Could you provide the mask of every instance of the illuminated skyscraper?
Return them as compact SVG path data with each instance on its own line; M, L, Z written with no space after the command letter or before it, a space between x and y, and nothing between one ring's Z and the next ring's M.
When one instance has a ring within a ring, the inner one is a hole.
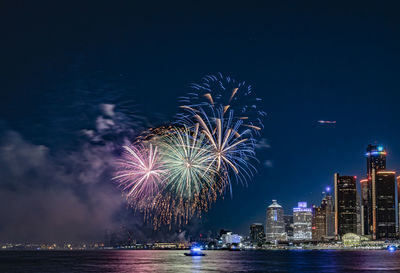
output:
M357 222L357 235L362 235L362 224L363 222L361 218L361 209L360 200L360 196L357 190L356 204L356 208Z
M360 179L361 197L361 207L360 211L361 215L361 234L363 235L367 235L371 234L372 228L372 207L371 205L372 201L370 189L371 181L371 179L362 179L361 181Z
M397 231L396 229L398 237L400 237L400 176L398 176L397 179L397 191L398 201L397 205L398 213L398 222Z
M372 230L373 239L389 239L396 238L396 216L395 193L395 172L389 171L378 171L372 170L372 174L371 178L372 184L372 205L373 209L372 214Z
M321 202L321 206L313 206L313 217L312 224L313 222L312 231L312 239L316 241L321 241L330 239L335 237L335 232L334 216L332 196L330 193L331 189L327 186L325 194Z
M294 240L303 241L307 241L312 239L312 210L311 208L307 208L307 202L298 202L298 206L297 208L293 208L293 216L294 234L293 238Z
M272 204L268 206L266 213L266 240L271 242L276 240L281 241L286 240L285 225L283 217L284 215L284 211L282 207L277 202L277 200L272 200Z
M340 237L347 233L357 233L357 197L356 178L353 176L340 176L336 172L334 176L335 188L335 236Z
M290 240L293 238L293 231L294 227L293 222L293 215L284 215L285 231L285 232L287 235L287 239Z
M379 145L368 145L366 154L367 160L367 178L362 180L361 181L361 200L362 229L362 234L371 236L372 238L377 239L396 238L396 217L395 190L396 184L394 172L386 171L386 159L387 153L383 146Z
M265 240L264 226L262 224L258 223L255 223L250 226L250 239L251 243L257 245L261 245Z
M322 203L321 202L321 206L313 206L312 230L312 240L315 241L321 241L325 240L326 236L326 214L325 210L326 206Z
M372 198L372 172L373 170L377 171L386 169L386 151L382 145L375 145L369 144L366 151L367 171L367 178L360 181L361 185L361 231L363 235L372 235L373 231Z
M367 159L367 179L371 179L372 173L373 168L377 171L386 169L386 152L382 145L375 145L369 144L367 147L366 157Z
M334 238L335 234L335 218L334 203L330 187L328 187L326 193L325 197L326 201L326 237L329 238Z

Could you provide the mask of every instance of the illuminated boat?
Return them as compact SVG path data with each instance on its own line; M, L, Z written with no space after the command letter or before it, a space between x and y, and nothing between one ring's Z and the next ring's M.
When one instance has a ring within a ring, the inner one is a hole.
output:
M395 252L397 249L398 248L394 245L389 245L387 248L388 251L391 252Z
M229 249L231 251L241 251L240 247L236 245L231 245Z
M185 256L206 256L206 254L202 253L201 248L196 246L197 247L193 247L190 249L190 253L184 253Z

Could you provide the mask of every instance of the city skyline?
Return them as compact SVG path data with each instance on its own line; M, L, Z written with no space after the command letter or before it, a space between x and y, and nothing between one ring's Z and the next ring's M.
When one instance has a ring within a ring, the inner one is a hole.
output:
M312 241L319 241L339 239L348 232L362 236L367 236L371 239L391 239L398 238L398 234L400 219L400 204L398 198L400 176L396 176L396 171L386 169L387 155L385 147L381 144L367 145L366 152L366 178L357 180L357 176L347 175L342 176L338 173L334 174L333 200L331 187L327 185L320 205L314 203L312 209L307 208L307 202L298 202L298 207L294 208L292 216L279 205L276 200L272 200L272 204L268 206L266 220L266 241L295 241L301 238L306 241L311 241L311 235L295 235L290 239L283 236L280 232L271 234L271 230L277 230L275 226L280 225L278 221L283 221L283 214L297 218L293 220L296 231L296 222L303 226L305 222L312 226ZM294 215L303 212L312 212L308 220L301 216ZM307 232L307 228L297 227L302 233ZM276 209L282 211L276 214Z

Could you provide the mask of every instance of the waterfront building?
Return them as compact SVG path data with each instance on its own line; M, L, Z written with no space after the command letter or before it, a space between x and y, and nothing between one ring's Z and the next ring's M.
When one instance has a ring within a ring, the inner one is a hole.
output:
M222 242L222 243L224 246L228 246L234 244L240 244L241 242L242 237L241 236L237 234L233 234L232 232L228 232L224 234L223 234L221 238Z
M290 240L293 238L293 231L294 227L293 222L293 215L284 215L285 230L286 236L287 234L287 239Z
M372 227L371 228L372 220L372 210L370 214L371 204L372 200L370 191L369 191L371 183L371 179L365 178L367 179L361 179L360 181L361 195L361 206L360 210L361 224L361 234L364 235L368 235L371 233Z
M363 239L363 237L359 235L352 233L347 233L342 236L342 242L345 247L356 247L360 246Z
M322 241L325 239L326 235L326 215L325 206L321 202L321 206L317 206L313 205L313 209L312 228L312 240L315 241Z
M372 206L373 204L372 218L373 222L372 227L373 231L372 234L374 239L392 239L396 238L396 216L395 193L395 172L391 171L375 171L373 168L372 173Z
M356 201L356 207L357 223L357 233L355 234L362 235L362 225L361 212L360 197L358 192L357 190Z
M398 217L397 215L398 219L398 225L396 230L397 232L398 237L400 237L400 226L399 228L400 224L400 176L398 176L397 179L397 198L398 196L397 201L398 201L397 205Z
M361 217L362 221L361 230L361 234L370 236L373 239L391 239L397 237L396 222L396 206L395 202L396 186L395 172L390 171L386 171L386 159L387 153L382 145L373 145L369 144L367 148L367 178L360 181L361 183Z
M294 240L303 241L307 241L312 239L312 209L307 207L307 202L298 202L298 207L294 208L293 209L293 217L294 233L293 238Z
M262 245L265 240L265 236L264 227L261 223L255 223L250 226L250 242L253 244L258 245Z
M361 208L360 212L361 216L361 233L364 235L372 235L373 231L373 222L372 189L372 171L375 170L375 172L382 170L386 170L386 151L382 145L376 145L368 144L366 152L367 174L367 178L360 180L361 186Z
M335 236L340 237L347 233L357 233L357 199L356 176L341 176L336 172L334 176L335 194Z
M376 172L380 170L385 170L386 168L386 155L387 155L386 151L382 145L373 145L369 144L367 147L366 157L367 161L367 178L371 179L372 175L372 170L375 170Z
M284 213L282 206L277 203L277 200L272 200L272 204L268 206L266 213L266 240L270 242L275 241L282 241L287 240L287 237L285 231L285 225L283 217Z
M324 197L326 205L325 207L326 217L326 238L330 239L335 237L335 218L334 203L333 198L331 192L331 188L327 186L325 197Z
M312 239L315 241L323 241L329 239L333 239L335 235L335 227L333 201L332 196L330 193L331 190L330 187L327 187L325 192L323 192L324 196L322 199L320 206L313 206L312 232Z

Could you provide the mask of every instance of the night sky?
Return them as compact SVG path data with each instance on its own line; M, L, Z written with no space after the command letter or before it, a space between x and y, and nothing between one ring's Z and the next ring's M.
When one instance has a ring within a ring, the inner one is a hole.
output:
M250 84L263 102L262 106L268 114L258 150L258 172L248 186L234 185L232 199L228 194L199 220L194 220L188 227L194 234L224 227L246 235L251 222L265 222L265 209L276 198L288 213L300 201L319 204L325 186L333 186L333 174L354 175L361 179L366 173L365 148L370 143L382 143L388 151L387 168L400 172L399 112L400 34L399 5L394 1L327 3L323 1L243 1L239 4L208 2L179 4L167 1L163 4L152 2L145 6L143 1L111 1L101 4L96 1L76 4L69 2L4 1L0 5L0 64L0 241L102 240L105 231L130 223L139 231L141 218L129 214L118 191L110 180L111 149L122 137L132 135L149 126L163 124L171 120L178 110L177 98L188 92L191 83L200 81L204 75L221 73ZM336 124L319 124L316 120L337 120Z

